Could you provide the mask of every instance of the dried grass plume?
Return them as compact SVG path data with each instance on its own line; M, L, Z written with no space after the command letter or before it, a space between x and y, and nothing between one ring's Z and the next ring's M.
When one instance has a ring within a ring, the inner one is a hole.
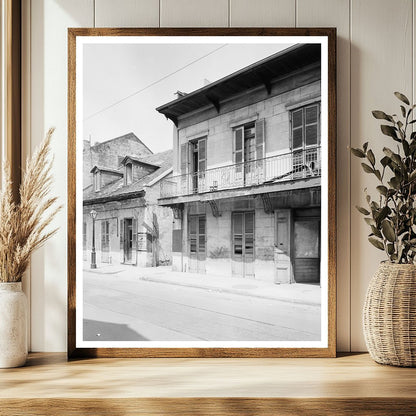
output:
M19 191L20 201L16 203L13 197L10 167L6 165L4 169L4 176L0 196L0 282L19 282L28 266L31 254L48 240L58 229L48 230L48 227L57 213L63 206L57 206L57 197L48 197L52 182L51 169L53 161L49 158L51 137L55 129L51 128L48 132L44 140L30 159L28 158Z

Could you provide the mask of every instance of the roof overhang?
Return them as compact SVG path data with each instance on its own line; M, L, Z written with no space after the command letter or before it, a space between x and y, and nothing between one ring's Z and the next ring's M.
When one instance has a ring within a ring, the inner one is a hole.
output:
M84 206L85 206L97 204L104 203L112 201L119 201L129 199L142 197L146 194L144 190L143 190L133 192L114 195L100 197L82 201Z
M133 162L133 163L142 165L154 168L159 168L159 165L157 165L150 163L142 161L140 159L130 156L125 156L121 162L120 164L124 165L128 163L129 162Z
M179 117L190 112L203 107L210 106L214 107L219 114L222 101L236 95L238 95L250 89L263 86L269 95L272 90L272 84L274 80L287 76L291 73L316 63L320 63L321 57L321 44L298 44L279 52L199 89L178 98L168 103L158 107L156 110L171 120L177 126Z
M115 175L122 177L123 175L123 173L112 169L106 168L102 168L96 165L90 170L90 173L94 173L98 171L101 172L103 172Z

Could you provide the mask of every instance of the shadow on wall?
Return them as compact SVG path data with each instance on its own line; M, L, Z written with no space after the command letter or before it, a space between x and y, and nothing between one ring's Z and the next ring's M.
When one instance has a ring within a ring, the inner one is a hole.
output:
M118 324L99 321L84 319L83 321L84 341L144 341L148 340L148 339L131 329L128 325L124 324Z

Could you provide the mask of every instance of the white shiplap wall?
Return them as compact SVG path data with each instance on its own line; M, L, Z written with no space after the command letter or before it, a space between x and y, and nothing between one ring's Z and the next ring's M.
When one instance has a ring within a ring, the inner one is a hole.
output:
M374 183L359 170L359 162L350 158L347 145L357 146L366 139L370 139L378 152L383 145L376 121L371 118L370 111L377 108L395 112L393 91L402 91L415 101L414 67L415 63L415 0L152 0L24 0L24 86L25 90L23 151L27 156L39 142L48 127L54 124L57 128L53 144L55 159L54 171L55 183L53 192L66 202L67 73L67 50L66 39L68 27L330 27L337 27L338 33L337 75L338 85L338 271L337 295L338 299L337 338L339 351L365 351L361 328L361 309L368 281L381 258L366 242L366 229L361 219L352 207L363 202L362 189ZM66 210L55 220L61 231L32 260L30 285L26 285L31 301L31 350L36 351L66 351Z

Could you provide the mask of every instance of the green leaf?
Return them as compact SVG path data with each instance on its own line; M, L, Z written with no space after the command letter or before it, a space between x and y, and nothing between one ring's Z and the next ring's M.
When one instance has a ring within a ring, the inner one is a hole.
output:
M364 215L369 215L370 213L369 211L364 208L357 206L356 205L356 209L361 213Z
M415 170L411 172L408 179L409 179L409 183L410 182L416 179L416 168Z
M360 149L356 148L350 148L351 153L355 156L361 158L365 158L366 156L364 152Z
M403 102L408 105L410 105L410 103L407 97L403 94L399 92L394 92L394 94L397 98Z
M380 224L387 216L390 212L390 208L386 206L382 208L375 218L378 224Z
M385 196L387 195L388 189L386 186L382 185L378 186L376 188L380 194L381 194Z
M372 168L368 165L364 163L361 163L361 165L363 169L366 173L374 173L374 169Z
M374 225L375 227L376 223L373 218L369 217L368 218L364 218L364 221L370 226Z
M383 119L392 122L394 122L393 118L389 115L388 115L384 112L380 110L375 110L371 112L376 119Z
M369 237L368 239L371 244L377 248L384 251L384 246L382 242L378 239L374 237Z
M371 229L374 235L379 238L383 238L382 234L381 233L375 226L371 226Z
M387 250L389 255L392 255L394 252L394 245L392 244L387 244Z
M400 186L401 181L396 177L392 177L390 181L388 183L391 187L397 190L401 187Z
M383 167L385 167L389 164L390 160L390 158L386 156L384 157L380 160L380 164L381 163Z
M363 149L365 153L367 151L368 143L369 142L365 142L363 145Z
M368 149L367 156L366 154L368 160L369 160L372 166L374 166L375 162L375 157L371 149L369 151Z
M375 175L378 179L379 181L383 180L381 178L381 174L379 170L375 170L374 173Z
M401 166L402 166L402 161L400 155L399 155L395 153L390 149L384 146L383 151L396 165Z
M373 210L375 210L380 209L380 208L379 204L375 201L372 201L370 205Z
M404 106L400 105L401 110L403 118L404 117L406 117L406 110Z
M410 148L408 142L405 140L403 140L402 143L403 149L406 156L409 156L410 152Z
M390 221L386 219L384 219L381 224L383 235L385 236L388 241L393 242L396 240L396 234L394 229Z
M399 141L400 141L397 136L396 128L388 125L381 125L380 127L383 134L392 137L394 140Z

